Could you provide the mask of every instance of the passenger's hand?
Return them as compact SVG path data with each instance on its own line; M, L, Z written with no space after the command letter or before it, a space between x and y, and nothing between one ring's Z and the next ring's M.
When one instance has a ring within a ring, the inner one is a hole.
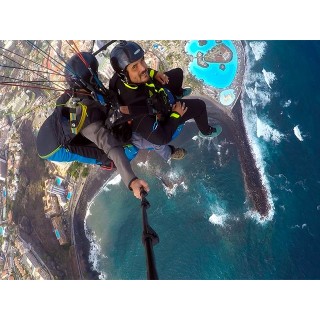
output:
M177 101L176 104L173 105L172 111L174 111L180 114L181 118L183 116L188 109L188 107L186 107L184 102L182 103L179 101Z
M155 77L155 79L161 83L163 85L168 84L169 82L169 78L166 74L159 72L158 72Z
M134 195L137 199L141 199L141 194L140 196L141 190L140 188L143 188L147 193L150 190L148 185L147 182L141 179L136 179L131 182L130 186L132 190Z

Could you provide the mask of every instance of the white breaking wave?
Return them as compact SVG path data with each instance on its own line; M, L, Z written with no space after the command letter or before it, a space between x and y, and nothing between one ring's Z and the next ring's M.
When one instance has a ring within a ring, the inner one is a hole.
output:
M168 187L167 187L163 185L165 193L169 198L176 195L177 194L177 190L180 186L184 191L188 190L188 186L185 182L184 179L185 175L183 171L176 170L174 171L170 171L167 176L165 180L168 185Z
M113 174L94 196L88 204L87 212L86 213L85 219L86 221L87 217L91 215L90 208L91 206L94 202L96 198L97 197L104 191L106 192L111 190L106 186L111 185L117 185L120 183L121 179L121 178L120 174Z
M94 203L94 199L89 203L84 221L84 228L85 234L90 244L89 255L88 259L91 264L92 262L93 269L99 272L98 270L99 264L99 262L101 258L101 246L97 243L95 234L89 234L87 224L87 218L91 215L90 208L93 203ZM104 279L106 279L106 275L102 273L99 276L99 278Z
M299 228L303 229L307 227L307 224L302 224L301 226L299 225L292 226L291 229Z
M271 100L271 94L268 87L267 87L263 76L260 72L258 75L256 72L254 78L251 77L253 76L249 76L249 79L247 79L245 87L245 90L247 94L251 100L252 106L257 106L265 107Z
M263 122L257 117L257 136L258 138L262 137L265 141L272 141L276 143L280 143L280 142L285 135L280 133L278 130L274 129L269 125Z
M119 185L120 181L121 183L121 178L120 174L118 174L113 178L108 180L106 184L107 185Z
M270 219L269 215L271 214L269 214L267 219L261 219L261 217L260 213L254 210L250 210L244 213L245 218L247 218L257 221L255 222L262 225L266 224L267 221L272 220L272 216ZM273 217L273 214L272 215Z
M259 60L264 55L267 44L265 41L259 42L256 41L248 43L252 50L251 52L246 46L247 64L244 80L246 94L250 97L252 105L257 107L260 106L265 107L271 100L271 86L272 82L276 80L276 75L270 71L266 71L263 67L262 72L253 72L252 70L255 63L253 59L253 52L255 60Z
M221 215L216 214L212 213L212 214L209 218L210 223L217 225L224 226L226 220L228 216L228 215L225 214Z
M265 41L251 41L253 42L249 42L249 46L250 46L254 55L256 61L260 60L262 58L265 53L265 51L267 44Z
M103 186L101 190L102 191L110 191L110 188L109 190L108 186L115 185L119 185L121 181L121 177L120 174L116 174L114 177L114 175L110 177L107 181Z
M276 79L276 77L274 73L272 72L268 72L263 68L262 72L264 77L265 81L270 89L271 89L271 85Z
M295 135L298 139L298 140L302 141L304 140L302 136L301 132L298 125L296 125L293 129Z
M100 273L99 278L100 279L107 279L107 274L100 270L100 264L101 258L106 258L108 257L102 254L101 245L100 246L101 239L97 239L95 233L89 234L85 218L84 224L84 228L87 239L88 238L90 245L89 255L88 259L91 264L92 262L92 269L97 271Z
M286 108L290 106L292 102L290 99L286 101L283 107L284 108Z
M209 201L211 202L209 210L210 212L209 222L212 224L217 225L224 227L226 226L226 222L229 218L229 216L226 212L226 206L225 202L220 199L217 198L216 195L210 195L214 198Z

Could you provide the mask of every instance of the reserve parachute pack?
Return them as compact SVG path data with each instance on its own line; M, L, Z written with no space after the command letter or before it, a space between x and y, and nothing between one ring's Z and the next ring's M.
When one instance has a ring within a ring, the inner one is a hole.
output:
M64 142L65 147L76 142L76 138L79 134L86 124L86 119L90 111L83 99L76 97L70 97L62 106L57 103L56 111L59 115L56 120L59 121L62 128L64 137L60 137ZM104 99L105 102L103 104L99 101L101 109L105 115L104 120L104 125L114 136L122 142L126 143L131 139L132 133L132 129L128 122L132 117L121 114L119 109L119 105L116 100L111 101L110 97Z

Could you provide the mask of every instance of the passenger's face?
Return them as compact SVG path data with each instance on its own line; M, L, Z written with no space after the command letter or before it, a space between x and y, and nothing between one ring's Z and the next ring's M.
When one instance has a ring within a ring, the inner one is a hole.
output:
M128 65L126 70L127 70L129 77L131 82L136 84L145 83L150 79L148 72L148 68L144 59L144 57L142 57L142 58Z

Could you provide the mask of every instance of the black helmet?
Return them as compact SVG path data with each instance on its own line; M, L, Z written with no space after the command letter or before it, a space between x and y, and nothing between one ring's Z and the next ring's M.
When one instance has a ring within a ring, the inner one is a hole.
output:
M112 66L115 71L122 79L127 80L126 68L129 64L134 62L138 60L144 56L144 51L141 46L134 42L130 41L122 41L115 46L112 50L110 54L110 61Z
M96 58L92 53L86 52L82 52L74 55L67 61L64 72L67 82L71 88L88 88L88 85L96 87L98 84L96 80L93 75L88 68L91 68L92 72L97 76L98 68L99 64ZM82 61L82 57L86 62Z

